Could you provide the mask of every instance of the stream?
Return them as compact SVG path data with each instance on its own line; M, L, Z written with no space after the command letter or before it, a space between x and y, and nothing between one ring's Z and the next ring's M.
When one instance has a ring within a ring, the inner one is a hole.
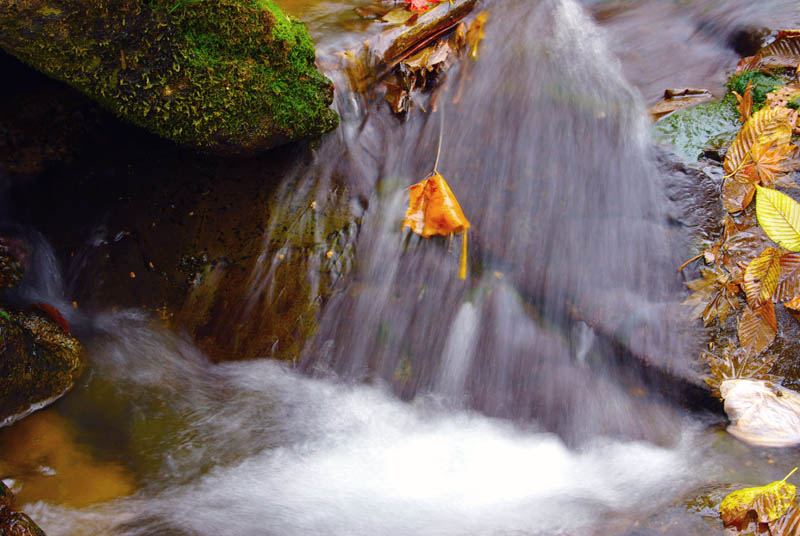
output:
M646 109L668 87L706 87L721 96L726 73L738 60L736 33L751 27L795 27L800 21L795 2L498 0L478 3L490 13L477 61L464 60L448 70L434 110L425 94L404 119L395 118L381 98L371 101L349 91L345 73L331 70L342 125L291 163L272 194L280 206L260 223L252 269L242 276L248 296L227 313L235 326L257 326L262 300L285 292L277 275L296 257L310 296L319 296L318 323L292 363L248 354L236 339L225 342L242 361L214 362L186 333L165 328L148 312L123 306L90 313L72 307L73 295L96 279L81 280L82 256L62 268L45 237L27 230L37 253L20 299L52 303L64 311L87 349L90 370L65 399L0 433L1 457L20 470L10 480L26 512L51 536L112 535L573 535L724 534L712 504L737 486L778 480L796 464L797 449L751 448L726 434L723 414L696 402L698 341L694 330L680 320L683 280L675 269L687 256L692 236L679 222L688 203L669 194L677 188L656 164ZM439 166L470 221L468 278L457 279L460 238L423 240L400 230L410 186L430 174L442 133ZM359 43L355 1L286 2L284 7L305 20L322 56ZM36 459L14 435L33 438L55 437ZM324 214L347 212L347 223L329 233ZM317 245L300 251L297 236L309 234ZM287 216L302 230L286 233ZM290 218L297 205L313 209Z

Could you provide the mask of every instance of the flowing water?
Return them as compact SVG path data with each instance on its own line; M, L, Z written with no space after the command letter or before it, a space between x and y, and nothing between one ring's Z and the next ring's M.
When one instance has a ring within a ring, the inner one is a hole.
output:
M403 122L392 116L383 102L370 102L347 91L343 73L333 71L342 126L323 140L297 179L280 184L277 194L287 207L312 200L321 212L345 197L355 221L338 235L303 266L314 296L328 248L342 247L334 293L321 307L319 324L294 367L267 360L213 364L183 337L154 326L142 312L119 312L69 318L86 337L91 371L73 393L56 406L65 437L89 445L96 467L114 467L126 496L86 505L32 496L26 510L50 534L476 535L481 534L709 534L720 528L715 520L703 521L704 505L681 506L684 500L730 482L767 481L783 475L792 455L745 447L718 431L718 417L702 415L683 403L696 382L692 332L675 319L681 284L674 270L686 253L686 230L674 223L677 206L668 201L669 179L655 166L644 108L663 79L687 75L673 54L659 71L662 48L639 47L645 27L676 28L669 37L712 63L700 79L714 85L736 57L727 41L741 26L767 24L794 9L788 2L599 2L503 0L481 4L491 13L478 61L465 61L449 70L433 113L425 96ZM469 278L457 279L459 245L444 239L423 240L400 231L410 185L425 177L433 167L440 131L443 139L439 166L469 218ZM274 274L294 251L290 242L275 250L281 218L275 215L265 224L264 248L248 278L249 298L242 303L241 321L246 322L264 293L281 293ZM310 2L299 7L323 53L341 50L354 36L336 24L352 23L351 4ZM57 278L42 276L32 291L59 301L69 297ZM45 244L38 245L43 274L59 272ZM296 225L310 225L321 242L331 241L317 224L303 216Z

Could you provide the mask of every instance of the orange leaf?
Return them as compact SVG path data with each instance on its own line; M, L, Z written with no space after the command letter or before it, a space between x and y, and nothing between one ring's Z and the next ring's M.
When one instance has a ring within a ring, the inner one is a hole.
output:
M414 232L426 238L436 235L447 236L456 233L462 233L462 245L459 276L463 280L466 276L467 244L467 231L470 225L453 193L444 179L439 173L433 172L430 176L409 188L409 205L403 223L403 228L408 227Z
M773 341L777 333L777 320L775 314L774 306L771 302L767 302L755 309L747 307L740 319L738 330L740 345L753 353L753 355L758 355L768 348Z
M752 107L753 103L752 98L752 80L749 80L744 92L744 96L740 96L737 92L733 92L738 102L737 107L736 107L740 114L740 122L745 123L752 113Z

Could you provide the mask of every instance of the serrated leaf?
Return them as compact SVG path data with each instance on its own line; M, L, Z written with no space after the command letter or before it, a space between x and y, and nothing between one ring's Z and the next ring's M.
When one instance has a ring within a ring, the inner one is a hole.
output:
M758 186L756 200L756 212L759 223L769 237L783 247L794 252L800 251L800 205L789 197L775 190Z
M759 522L768 523L781 518L793 504L796 493L796 487L784 480L769 483L765 486L746 488L735 491L724 498L719 507L720 515L726 526L739 525L746 520L749 511L755 511Z
M774 295L775 302L788 302L796 298L800 297L800 253L785 253L780 258L781 273L777 289Z
M740 114L740 122L744 123L749 119L752 114L752 108L753 104L752 95L752 80L749 80L746 86L743 97L734 91L733 93L738 102L737 107L736 107Z
M776 248L766 248L760 255L752 260L746 268L742 287L745 292L748 304L751 308L755 308L770 300L778 287L781 271L781 251Z
M800 42L795 35L787 33L778 37L773 43L758 50L755 55L742 59L737 67L737 72L762 69L787 68L795 68L800 62Z
M726 153L723 166L726 177L732 177L744 166L752 162L751 149L757 144L774 142L778 147L788 144L791 140L792 126L790 122L791 110L782 107L776 108L765 107L752 115L742 127L733 143Z
M800 509L796 504L792 504L785 514L779 518L769 523L769 528L771 536L800 536Z
M747 307L740 319L738 329L738 334L740 346L751 352L755 356L759 355L769 347L774 340L777 333L777 322L773 303L767 302L756 308Z
M737 310L739 305L738 292L739 288L737 284L732 282L730 274L720 271L703 268L701 272L702 278L684 283L694 292L682 304L693 307L691 318L702 318L705 326L710 325L714 318L719 318L720 323L724 324L731 309Z

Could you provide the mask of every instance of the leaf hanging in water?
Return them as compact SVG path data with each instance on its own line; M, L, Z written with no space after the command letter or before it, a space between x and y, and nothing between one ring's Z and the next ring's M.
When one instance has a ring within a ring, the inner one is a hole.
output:
M800 205L789 197L773 189L757 187L756 212L759 223L769 237L783 247L794 252L800 251Z
M759 522L768 523L781 518L793 504L796 493L796 487L786 482L786 478L792 474L790 473L787 477L780 481L773 482L765 486L746 488L735 491L725 497L719 507L720 515L726 526L739 525L746 520L749 511L755 511Z
M738 329L738 334L740 346L750 351L754 355L759 355L769 347L774 340L777 333L777 321L773 303L767 302L756 308L747 307L740 319Z
M453 193L444 179L439 173L433 172L430 176L409 188L409 205L403 223L403 228L408 227L415 233L427 238L436 235L446 236L457 233L462 233L462 249L459 276L463 280L466 276L466 249L467 231L470 225Z
M468 56L473 59L477 59L478 53L478 46L485 36L484 27L486 21L488 17L488 13L485 11L480 13L470 25L466 34L466 42L469 48Z
M776 248L767 248L757 257L752 260L748 265L745 272L743 286L749 307L755 308L770 300L777 289L781 273L781 251Z
M800 509L794 502L783 516L769 523L769 528L771 536L800 536Z

